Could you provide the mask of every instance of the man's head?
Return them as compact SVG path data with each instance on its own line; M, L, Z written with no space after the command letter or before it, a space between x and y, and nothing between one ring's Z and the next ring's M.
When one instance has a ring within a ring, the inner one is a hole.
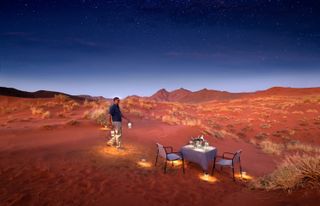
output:
M114 104L117 104L117 106L120 102L120 98L118 97L114 97L113 100Z

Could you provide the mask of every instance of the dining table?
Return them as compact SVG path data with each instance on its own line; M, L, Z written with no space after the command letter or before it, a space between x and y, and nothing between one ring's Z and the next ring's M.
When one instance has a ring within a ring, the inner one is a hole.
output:
M184 160L198 164L202 168L205 173L208 173L209 169L209 165L215 164L214 163L215 159L217 155L217 148L212 146L198 146L190 144L191 145L186 145L181 148L180 152L182 153Z

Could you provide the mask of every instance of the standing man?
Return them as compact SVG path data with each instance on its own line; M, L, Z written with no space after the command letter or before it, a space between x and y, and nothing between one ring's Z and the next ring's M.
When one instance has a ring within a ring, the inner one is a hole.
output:
M112 125L112 129L114 130L114 136L109 140L107 144L111 146L113 146L115 142L118 149L121 148L122 124L122 118L126 119L129 123L130 121L130 120L122 114L119 106L120 100L120 98L119 97L115 97L114 99L113 97L113 104L110 106L109 111L109 125Z

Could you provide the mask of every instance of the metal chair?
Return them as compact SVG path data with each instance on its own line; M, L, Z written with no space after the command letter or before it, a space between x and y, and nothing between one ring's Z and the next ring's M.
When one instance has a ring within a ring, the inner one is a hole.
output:
M173 152L173 147L169 146L164 146L158 143L156 143L157 149L157 154L155 164L156 167L158 160L159 156L165 159L164 169L164 173L166 173L167 165L167 161L171 161L173 166L173 162L179 160L183 161L182 162L182 165L183 173L185 173L184 163L184 159L182 153L180 152ZM170 150L168 153L168 149Z
M228 152L224 152L222 156L218 156L216 157L220 158L217 162L215 161L213 165L212 171L212 175L214 174L215 166L216 165L220 165L220 166L221 171L223 167L230 167L232 170L233 179L235 182L234 168L236 163L239 163L240 171L240 175L242 178L242 168L241 163L240 156L242 152L242 150L239 150L234 153Z

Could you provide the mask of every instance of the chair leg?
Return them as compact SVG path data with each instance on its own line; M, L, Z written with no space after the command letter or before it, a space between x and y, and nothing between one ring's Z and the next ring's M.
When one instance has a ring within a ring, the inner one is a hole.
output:
M213 164L211 174L212 176L214 174L215 166L216 159L215 158Z
M156 167L158 159L159 152L157 152L155 164Z
M182 164L183 174L185 174L184 159L182 159Z
M242 169L241 162L239 162L240 168L240 175L242 179Z
M214 175L215 168L215 164L213 164L211 175Z
M165 174L166 172L167 164L167 160L165 160L164 171Z
M232 173L234 182L235 181L234 168L233 166L232 168Z

